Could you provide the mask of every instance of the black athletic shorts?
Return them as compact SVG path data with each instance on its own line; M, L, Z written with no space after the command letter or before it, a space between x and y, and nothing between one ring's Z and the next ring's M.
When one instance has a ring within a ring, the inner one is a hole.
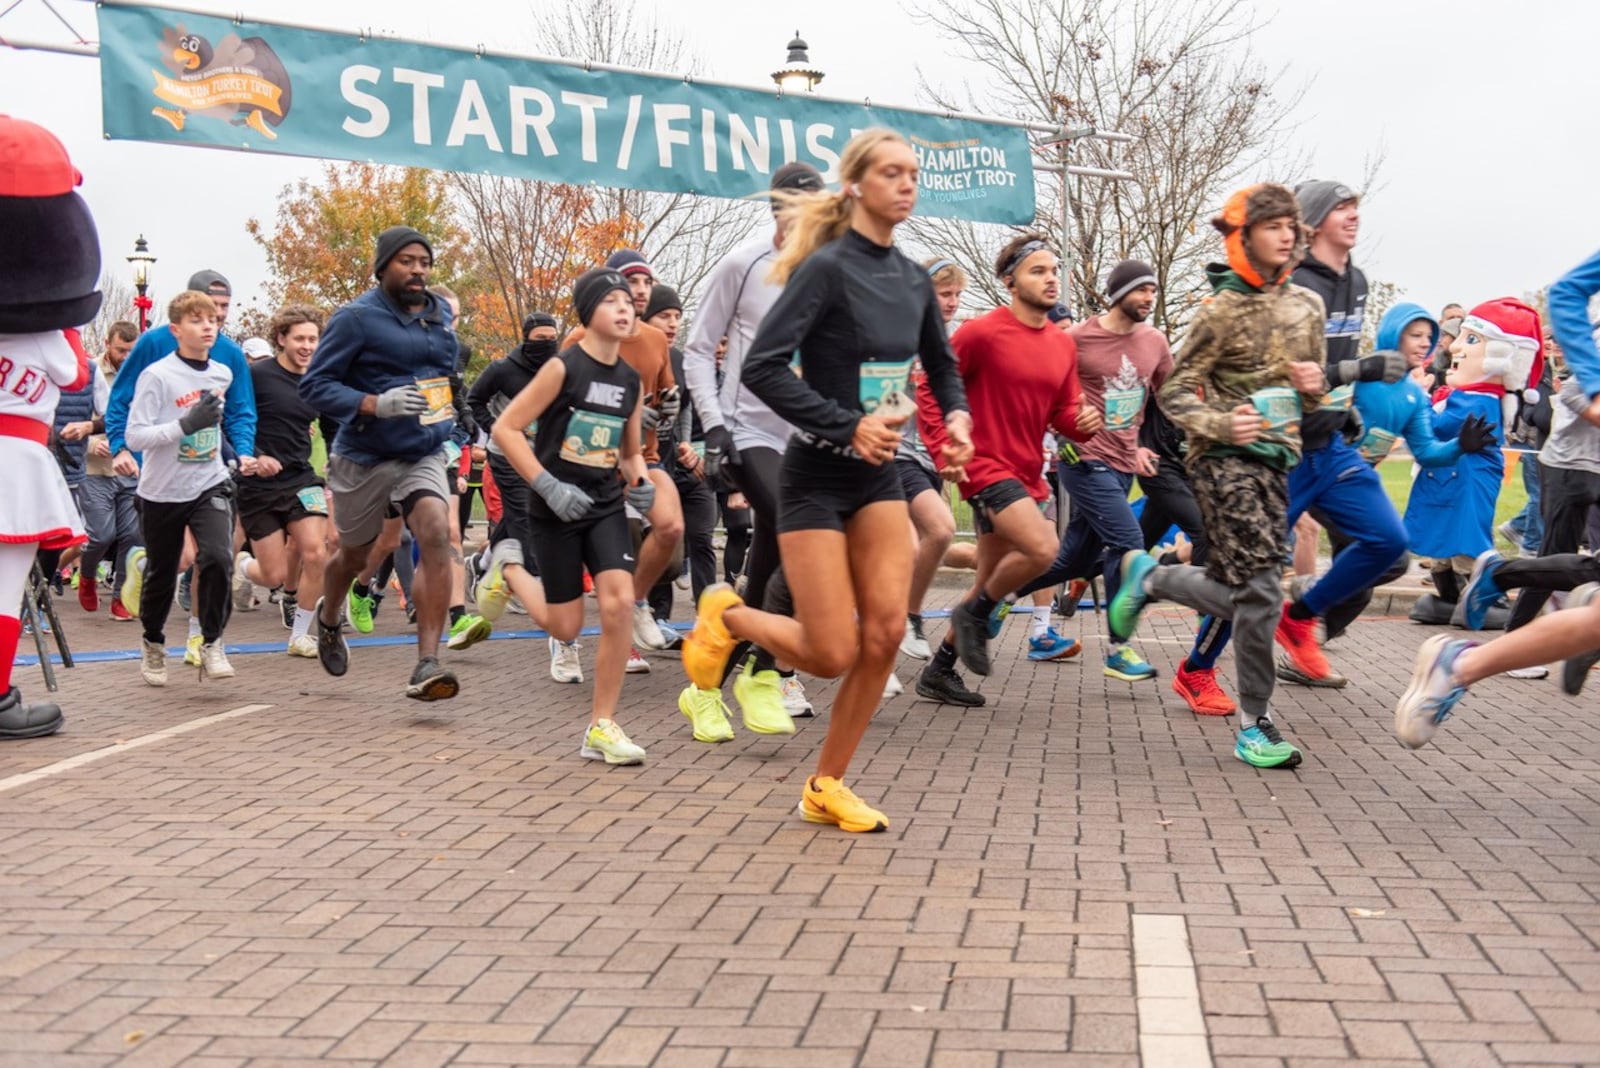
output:
M1015 479L1004 479L983 488L970 496L968 502L972 508L976 530L980 534L990 534L994 532L993 517L1020 500L1031 500L1031 496L1021 482Z
M898 459L893 462L905 500L909 503L922 493L930 490L943 496L944 482L938 474L916 461Z
M805 530L831 530L843 532L847 521L864 506L882 501L905 501L900 478L893 462L875 466L854 458L828 455L816 448L793 440L783 455L779 478L779 513L776 526L779 534Z
M288 529L290 524L311 516L326 518L328 514L327 493L323 481L313 476L307 476L299 486L258 488L249 478L238 482L237 506L241 524L248 539L254 541Z
M620 570L632 574L635 566L633 541L624 509L620 506L599 516L588 517L572 523L534 518L530 520L532 541L547 604L561 604L583 597L583 571L585 567L593 577L610 570Z

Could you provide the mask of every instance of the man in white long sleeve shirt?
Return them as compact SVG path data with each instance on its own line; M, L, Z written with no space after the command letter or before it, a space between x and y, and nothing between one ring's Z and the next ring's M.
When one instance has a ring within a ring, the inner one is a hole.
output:
M686 383L705 432L706 478L715 484L724 474L748 499L755 520L746 565L745 601L788 614L787 590L778 582L773 603L765 603L779 566L776 524L780 462L793 428L740 383L743 360L762 320L782 290L767 279L787 227L780 213L787 198L823 190L822 175L809 164L794 161L779 168L771 180L777 224L774 232L741 246L718 263L709 276L683 360ZM794 731L792 717L813 714L801 683L792 671L779 671L771 656L758 648L733 685L746 727L758 733L788 734ZM689 686L680 697L679 708L695 725L698 739L704 722L726 717L720 693ZM719 385L715 351L724 336L728 344Z

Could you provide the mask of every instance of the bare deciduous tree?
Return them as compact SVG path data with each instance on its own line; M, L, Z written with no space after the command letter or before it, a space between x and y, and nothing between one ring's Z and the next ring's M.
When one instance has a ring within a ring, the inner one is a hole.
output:
M639 247L655 268L659 279L676 287L686 306L692 309L697 289L711 268L733 248L746 239L762 214L762 207L752 203L727 199L614 188L595 189L595 219L627 219L636 223ZM677 33L667 31L656 19L641 13L635 0L580 0L576 3L533 10L536 39L550 43L552 50L565 58L587 60L664 73L691 75L699 73L702 63Z
M101 306L95 318L80 330L82 342L90 355L96 357L104 352L106 336L111 323L124 320L138 326L138 311L134 304L136 293L134 286L122 277L108 269L103 272L99 287L103 297ZM165 321L164 316L151 315L150 322Z
M1101 309L1098 283L1117 260L1132 256L1150 262L1161 288L1153 321L1171 332L1179 330L1204 288L1202 265L1217 249L1206 222L1234 185L1259 177L1273 157L1297 96L1280 91L1275 80L1250 54L1247 42L1256 25L1242 0L1195 7L1150 0L919 0L914 15L976 64L984 88L953 91L924 81L924 93L943 107L1022 117L1066 127L1087 125L1137 136L1133 145L1085 139L1072 143L1070 163L1133 172L1133 182L1041 174L1038 187L1036 227L1060 239L1063 194L1071 231L1065 256L1071 271L1068 299L1082 315ZM1006 230L938 220L919 220L914 231L920 242L973 265L981 298L1000 302L1004 296L985 268ZM1060 163L1060 149L1041 137L1040 160Z

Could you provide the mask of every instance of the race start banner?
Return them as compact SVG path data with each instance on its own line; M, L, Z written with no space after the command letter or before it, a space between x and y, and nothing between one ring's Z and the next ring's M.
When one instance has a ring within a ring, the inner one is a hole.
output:
M896 130L912 144L922 163L917 214L992 223L1027 224L1035 217L1031 149L1024 129L980 121L703 84L672 76L585 70L579 66L144 6L107 3L98 8L104 133L111 138L393 164L538 180L739 198L765 193L772 172L790 159L811 162L833 183L841 148L857 130L880 126Z

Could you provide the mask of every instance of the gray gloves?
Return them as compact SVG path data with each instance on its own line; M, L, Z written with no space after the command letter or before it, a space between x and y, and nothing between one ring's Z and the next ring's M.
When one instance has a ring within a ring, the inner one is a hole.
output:
M1381 350L1361 359L1343 360L1332 366L1332 377L1337 378L1329 384L1335 386L1363 381L1379 381L1390 383L1398 381L1408 373L1409 368L1403 355L1394 350Z
M641 433L647 433L656 429L662 418L662 412L648 404L643 404L640 409L641 419Z
M201 429L215 426L222 418L223 402L215 391L206 391L180 416L179 423L181 430L186 434L192 434Z
M707 482L714 486L723 486L723 477L729 465L736 465L739 460L739 454L729 430L724 426L709 427L705 432L705 460L704 477Z
M659 414L662 421L670 423L675 421L681 412L681 396L679 388L675 386L661 394L658 407Z
M389 389L376 397L375 417L379 419L387 419L418 416L429 410L428 400L414 383L406 383Z
M629 505L642 515L647 514L652 507L656 496L656 489L653 483L648 479L643 479L638 482L627 487L625 491L625 497Z
M593 504L592 498L577 486L559 480L546 469L534 480L532 487L543 499L557 517L564 522L572 522L583 517Z

